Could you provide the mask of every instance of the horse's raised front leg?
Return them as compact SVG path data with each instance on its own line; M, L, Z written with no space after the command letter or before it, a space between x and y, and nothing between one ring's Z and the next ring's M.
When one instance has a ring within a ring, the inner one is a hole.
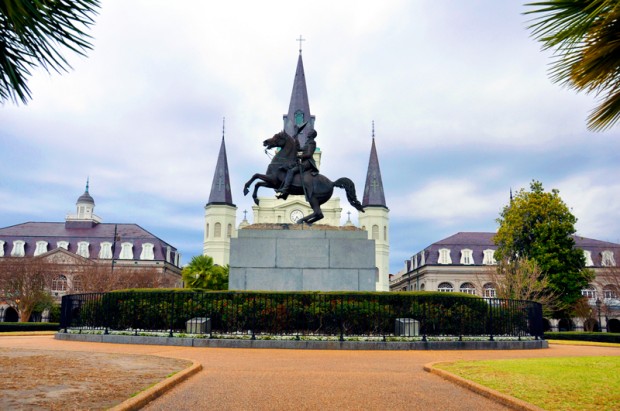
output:
M259 182L255 184L253 193L252 197L256 205L259 205L259 202L257 194L259 188L262 187L268 187L271 185L264 182Z
M249 188L254 181L258 179L263 180L261 181L265 181L269 178L266 175L262 174L256 173L245 183L243 192L245 197L249 192Z

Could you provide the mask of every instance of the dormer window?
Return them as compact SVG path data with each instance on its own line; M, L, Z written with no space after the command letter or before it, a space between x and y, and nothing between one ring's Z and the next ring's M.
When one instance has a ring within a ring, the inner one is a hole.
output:
M167 246L166 249L166 261L168 262L172 262L171 260L171 256L172 250L170 246Z
M133 244L128 242L125 242L121 244L121 252L119 258L122 259L133 259Z
M11 257L24 257L25 255L25 242L22 240L16 240L14 241L13 242L13 248L11 252Z
M438 250L439 255L438 259L438 263L441 264L452 264L452 261L450 255L450 249L443 248Z
M48 242L44 241L37 241L36 244L36 248L34 252L34 256L37 256L43 254L47 252Z
M89 258L89 243L85 241L80 241L82 242L78 242L77 246L78 248L76 254L77 254L85 258Z
M495 252L495 250L491 249L485 249L483 252L483 260L482 264L485 265L496 265L497 263L494 256Z
M471 265L475 264L473 256L473 251L470 249L465 249L461 250L461 255L460 264L467 265Z
M112 251L112 243L110 242L101 242L100 244L99 259L111 259L113 258Z
M1 240L0 241L0 257L4 257L4 246L5 242Z
M154 260L154 244L150 243L144 243L142 246L142 251L140 257L141 260Z
M420 267L425 265L425 253L423 250L420 254Z
M585 266L589 267L594 265L592 258L592 254L591 251L585 250L583 251L585 260Z
M68 241L58 241L56 245L57 245L57 248L62 248L68 251L69 243Z
M601 264L603 266L611 267L612 266L616 266L615 260L614 258L613 251L607 250L606 250L601 253L602 257Z
M418 267L418 258L417 254L412 257L412 265L413 269L417 269Z

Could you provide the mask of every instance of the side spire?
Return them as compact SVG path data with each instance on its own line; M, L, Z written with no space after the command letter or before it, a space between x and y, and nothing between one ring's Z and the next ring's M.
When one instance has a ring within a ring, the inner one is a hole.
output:
M225 118L223 118L222 137L220 149L215 170L209 198L207 205L212 204L225 204L234 206L232 199L230 184L230 180L225 143Z
M370 206L383 207L387 208L382 181L378 157L375 142L375 133L374 120L372 123L372 142L366 180L362 205L365 207Z
M294 126L303 124L305 122L309 123L299 135L300 144L302 145L305 143L306 137L314 128L315 117L311 115L310 110L304 68L300 45L300 52L298 59L288 112L283 116L284 124L284 130L292 137L295 133ZM306 39L298 40L300 42Z

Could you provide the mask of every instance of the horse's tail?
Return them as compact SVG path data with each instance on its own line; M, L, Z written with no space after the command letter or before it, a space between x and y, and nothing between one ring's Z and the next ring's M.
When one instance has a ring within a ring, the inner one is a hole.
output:
M355 208L360 211L364 212L363 206L358 200L356 196L356 192L355 187L353 181L346 177L342 177L337 180L333 183L335 187L343 188L346 193L348 202Z

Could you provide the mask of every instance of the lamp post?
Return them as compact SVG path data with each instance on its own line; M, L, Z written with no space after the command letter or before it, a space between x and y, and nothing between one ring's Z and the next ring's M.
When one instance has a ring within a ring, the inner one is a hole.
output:
M601 301L598 297L595 303L597 309L598 315L598 331L601 332L602 332L601 318L601 306L602 302Z

